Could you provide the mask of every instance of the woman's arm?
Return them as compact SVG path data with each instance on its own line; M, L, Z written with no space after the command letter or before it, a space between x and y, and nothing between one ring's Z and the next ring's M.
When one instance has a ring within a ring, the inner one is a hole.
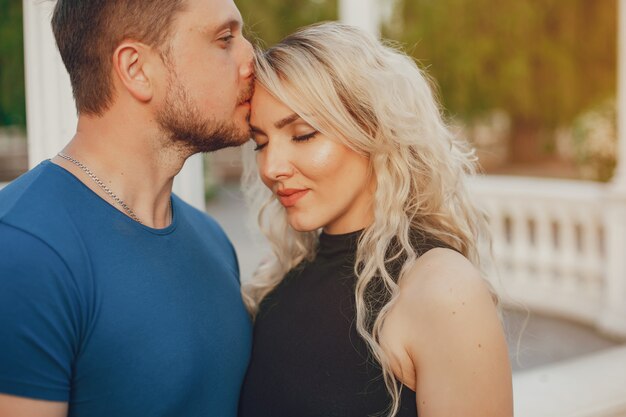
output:
M504 333L488 286L478 271L465 257L449 249L434 249L420 257L410 272L400 284L400 295L384 325L381 341L394 359L394 372L407 385L416 390L419 417L509 417L513 415L511 370Z

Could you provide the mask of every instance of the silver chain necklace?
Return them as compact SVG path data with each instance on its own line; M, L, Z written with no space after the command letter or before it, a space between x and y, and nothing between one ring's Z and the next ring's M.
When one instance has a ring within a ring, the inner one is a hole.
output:
M56 155L72 163L78 167L83 171L113 200L122 207L126 214L138 223L143 224L131 208L101 181L89 168L79 161L71 157L66 154L60 152ZM172 215L171 198L169 201L170 223L172 220Z

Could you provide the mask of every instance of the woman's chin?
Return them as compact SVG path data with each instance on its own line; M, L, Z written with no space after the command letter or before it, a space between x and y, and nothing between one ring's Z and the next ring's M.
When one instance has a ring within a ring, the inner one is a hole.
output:
M288 222L292 229L298 232L308 232L317 230L324 225L320 225L309 222L303 221L300 219L296 219L288 218Z

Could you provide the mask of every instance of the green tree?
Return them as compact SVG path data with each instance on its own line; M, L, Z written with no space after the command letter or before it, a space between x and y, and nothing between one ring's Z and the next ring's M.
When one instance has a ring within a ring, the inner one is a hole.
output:
M269 46L277 42L300 27L320 21L331 20L337 20L338 0L237 0L236 3L241 12L248 29L248 34L253 40L257 40L261 45Z
M567 125L586 108L615 94L616 70L617 0L537 0L515 1L469 0L400 0L396 21L384 29L387 35L409 45L410 52L427 67L439 84L444 105L452 114L468 120L494 108L504 109L510 114L513 123L512 160L536 160L547 140L541 135L563 125Z
M0 0L0 126L13 125L25 126L26 121L25 104L24 70L23 37L22 10L22 1L14 0Z

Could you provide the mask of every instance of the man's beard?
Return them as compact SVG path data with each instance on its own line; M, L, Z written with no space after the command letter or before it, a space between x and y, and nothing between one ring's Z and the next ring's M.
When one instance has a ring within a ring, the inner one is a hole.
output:
M203 117L202 113L193 102L188 92L172 71L169 86L163 106L157 112L156 117L161 129L171 144L180 146L190 154L202 152L211 152L228 147L240 146L250 139L250 128L240 128L233 120L217 120L207 115ZM240 104L250 99L253 91L253 84L238 96L237 104Z

